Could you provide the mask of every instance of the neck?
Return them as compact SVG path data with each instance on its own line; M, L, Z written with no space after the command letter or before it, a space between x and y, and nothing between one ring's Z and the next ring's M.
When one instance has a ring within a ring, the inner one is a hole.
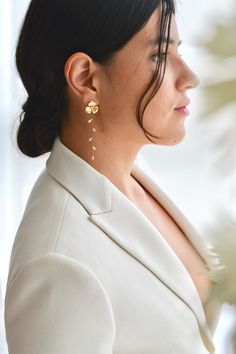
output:
M119 136L119 133L114 134L101 131L97 131L94 138L91 142L88 141L89 137L88 134L79 134L77 129L71 129L68 125L63 127L60 138L63 144L73 152L87 162L99 172L105 176L123 193L131 199L134 199L137 194L141 192L141 187L132 175L133 166L138 153L142 145L140 143L135 145L131 140L123 136ZM96 146L96 150L93 150L92 146ZM91 159L94 154L94 160ZM83 131L81 128L79 131Z

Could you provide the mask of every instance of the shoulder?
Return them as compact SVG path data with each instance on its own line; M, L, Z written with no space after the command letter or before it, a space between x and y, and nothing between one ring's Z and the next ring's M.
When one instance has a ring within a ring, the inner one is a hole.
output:
M8 285L5 300L5 318L7 339L9 347L11 353L29 354L33 348L38 352L63 353L88 352L91 345L91 353L96 353L96 348L92 348L95 343L102 348L111 347L114 337L114 321L111 304L104 288L100 280L87 266L68 257L57 254L45 254L30 261L22 267ZM95 340L94 344L90 343L89 338L91 334ZM45 336L44 333L50 333L50 336Z
M9 278L13 278L17 271L28 262L44 254L56 252L57 248L62 236L62 229L64 237L70 233L70 229L74 228L78 228L79 223L86 219L87 213L80 203L61 185L55 180L44 170L40 175L35 183L29 196L23 216L15 237L12 249L9 270Z
M19 291L24 291L26 296L27 294L22 286L27 284L27 279L31 279L30 286L33 291L43 283L49 286L53 285L55 287L61 288L66 285L78 289L78 287L84 288L84 284L92 290L98 289L105 294L103 286L96 274L85 265L74 259L61 254L53 253L47 253L34 258L29 261L21 267L7 284L8 291L13 288L19 286ZM19 294L19 292L11 291L11 293ZM78 278L80 282L77 282ZM8 292L6 297L8 297Z

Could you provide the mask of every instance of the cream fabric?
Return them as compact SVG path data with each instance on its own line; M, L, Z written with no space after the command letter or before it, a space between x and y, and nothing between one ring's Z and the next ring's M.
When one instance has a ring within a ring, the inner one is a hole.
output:
M204 310L196 288L189 274L183 264L162 236L144 214L120 191L103 175L81 158L69 150L57 138L45 168L37 180L29 198L12 250L5 303L5 323L9 354L201 354L214 353L214 345L212 337L221 306L212 298ZM137 158L132 171L133 175L166 209L178 223L200 254L208 261L208 246L174 204L158 186L153 176L145 170L144 166Z

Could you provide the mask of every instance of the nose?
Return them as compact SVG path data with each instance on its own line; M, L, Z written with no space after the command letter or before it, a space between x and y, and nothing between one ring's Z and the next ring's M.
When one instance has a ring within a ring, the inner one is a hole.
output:
M199 85L200 81L200 80L196 73L183 61L182 64L183 62L182 70L180 70L179 75L179 77L177 81L178 89L185 91L186 90L195 88Z

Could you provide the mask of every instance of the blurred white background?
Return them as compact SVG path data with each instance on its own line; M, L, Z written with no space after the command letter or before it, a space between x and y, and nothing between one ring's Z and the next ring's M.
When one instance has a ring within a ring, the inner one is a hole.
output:
M226 108L213 113L210 117L204 118L203 111L207 101L203 87L205 83L219 79L221 74L214 58L201 45L213 36L216 23L224 23L229 18L236 14L235 0L216 1L212 0L183 0L178 2L178 19L180 31L180 35L183 40L182 51L184 58L201 79L202 85L188 96L192 99L191 113L186 122L187 135L184 141L180 145L173 147L146 146L140 153L147 161L155 173L158 182L173 199L199 231L204 233L206 226L210 223L217 223L216 212L221 209L229 210L234 218L236 214L236 187L232 184L235 180L236 162L235 148L230 150L230 161L227 166L225 159L221 157L221 146L228 143L222 137L223 143L217 145L218 138L232 132L231 126L235 115L235 102ZM37 176L44 165L48 155L35 159L24 157L17 151L14 133L14 123L19 114L21 106L26 95L16 74L14 63L15 46L20 24L30 0L0 0L0 76L1 80L0 93L0 158L2 167L0 171L0 258L1 262L0 271L0 290L2 294L2 304L4 298L10 253L13 240L22 215L28 195ZM217 349L216 354L235 354L229 340L236 326L236 311L230 306L225 306L214 338ZM0 353L7 354L6 346L3 340L3 324L0 320ZM0 309L0 319L3 319L3 315Z

